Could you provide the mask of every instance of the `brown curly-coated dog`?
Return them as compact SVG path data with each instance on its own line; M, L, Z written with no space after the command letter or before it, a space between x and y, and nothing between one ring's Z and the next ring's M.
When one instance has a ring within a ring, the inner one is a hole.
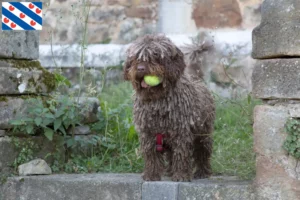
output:
M185 70L187 64L192 67L197 66L197 55L200 55L205 50L205 46L187 48L187 52L185 57L181 50L174 45L171 40L163 35L146 35L133 43L127 50L127 58L124 68L124 74L125 80L130 80L136 92L134 106L134 121L136 129L139 133L140 144L145 163L143 179L147 181L156 181L161 180L161 177L165 170L167 175L171 176L173 181L191 181L192 178L208 178L211 174L210 158L212 151L212 141L211 134L213 130L213 124L215 116L215 109L213 98L208 90L202 80L195 76L192 76L188 73L195 70ZM146 84L143 78L146 75L156 75L162 78L162 82L158 85L152 87ZM164 151L158 151L157 141L164 137ZM161 133L160 138L158 140L158 133Z

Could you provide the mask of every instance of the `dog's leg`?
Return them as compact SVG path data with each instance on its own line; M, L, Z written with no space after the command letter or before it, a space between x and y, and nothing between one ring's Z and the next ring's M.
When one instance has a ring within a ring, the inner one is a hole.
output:
M210 159L212 151L212 138L209 136L196 136L194 140L194 151L193 155L194 159L194 164L196 168L196 170L194 174L194 178L196 179L200 179L207 178L211 175L212 172L211 171Z
M172 157L173 155L171 149L167 149L165 153L165 159L167 162L165 171L165 175L169 177L172 176L173 172L172 174Z
M163 156L161 152L157 152L156 149L155 136L148 134L143 134L140 136L140 140L141 148L144 159L145 164L144 171L142 178L146 181L160 181L163 171Z
M192 141L187 140L188 136L179 134L179 136L175 138L172 142L173 151L172 162L172 171L173 173L172 177L172 181L191 181L192 177L192 160L193 148Z

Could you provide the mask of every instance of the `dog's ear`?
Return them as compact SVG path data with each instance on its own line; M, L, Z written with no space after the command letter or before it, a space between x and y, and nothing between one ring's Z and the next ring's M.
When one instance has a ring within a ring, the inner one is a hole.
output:
M130 81L129 72L129 71L131 67L131 63L128 57L125 62L123 64L123 74L124 80L128 81L129 79Z
M164 64L166 69L166 75L167 75L169 80L175 81L178 80L183 73L186 67L186 65L184 61L184 55L182 52L179 48L175 47L175 49L174 49L176 53L173 54L172 58L166 60L168 61Z

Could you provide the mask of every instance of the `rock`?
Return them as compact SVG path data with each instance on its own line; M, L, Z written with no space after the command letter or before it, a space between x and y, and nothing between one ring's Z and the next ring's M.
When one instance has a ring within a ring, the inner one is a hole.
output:
M277 98L286 99L300 99L300 92L299 88L300 82L299 76L300 72L300 59L276 59L262 60L258 60L253 71L252 78L253 89L252 93L254 94L255 98L268 99L279 99Z
M242 22L242 18L240 9L239 4L236 0L200 0L199 2L194 5L194 9L192 15L193 20L194 19L195 23L198 28L212 28L212 29L224 27L235 27L240 26Z
M300 31L300 27L298 22L300 19L300 5L298 0L265 0L262 5L262 17L261 24L253 30L253 49L252 54L253 58L259 59L274 58L278 58L290 56L300 56L300 51L299 47L300 43L300 35L297 33Z
M45 161L41 159L36 159L24 164L23 164L18 167L18 171L20 176L35 175L47 175L52 174L52 170L51 169Z
M300 167L297 160L291 156L289 156L282 146L287 135L284 128L286 121L291 117L300 118L300 104L284 104L272 106L266 105L256 106L254 112L254 149L257 155L256 158L256 173L255 186L257 193L259 199L277 200L278 199L284 200L295 199L299 199L300 195Z
M2 31L0 34L0 58L7 58L26 59L38 59L39 49L39 32L37 31Z
M91 133L90 127L88 126L77 126L73 128L72 127L69 131L68 129L68 134L71 135L87 135Z
M39 61L12 60L11 60L0 60L0 95L7 94L26 94L49 93L55 89L55 80L54 75L45 70L40 64Z

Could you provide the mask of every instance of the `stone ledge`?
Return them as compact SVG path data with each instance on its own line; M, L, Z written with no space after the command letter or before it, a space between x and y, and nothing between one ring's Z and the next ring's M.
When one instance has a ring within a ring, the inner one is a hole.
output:
M253 71L252 78L252 82L253 88L252 92L256 98L265 99L300 99L300 81L299 77L300 71L300 59L295 58L293 59L281 59L259 60L257 61Z
M198 180L191 183L179 183L167 181L157 182L143 182L139 174L98 174L72 175L67 175L36 176L26 177L17 177L9 178L7 182L0 189L0 199L11 200L22 198L24 200L44 199L51 200L58 200L65 199L80 200L84 199L95 200L101 199L114 200L146 200L150 199L161 200L201 199L219 199L228 200L237 199L241 200L245 199L250 200L254 199L254 193L250 182L246 181L230 180L224 178L217 180Z

